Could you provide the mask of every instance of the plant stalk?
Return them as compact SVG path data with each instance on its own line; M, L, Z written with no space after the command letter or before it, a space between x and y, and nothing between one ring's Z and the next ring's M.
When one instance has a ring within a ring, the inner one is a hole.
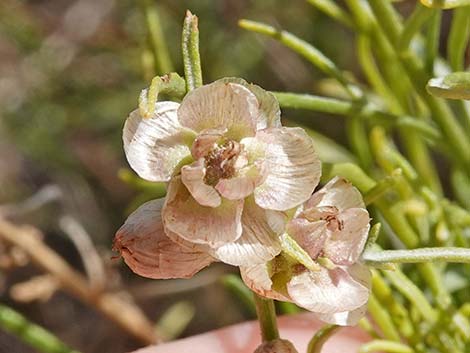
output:
M264 298L256 294L254 294L256 309L260 327L262 340L264 342L268 342L279 338L275 308L273 300Z

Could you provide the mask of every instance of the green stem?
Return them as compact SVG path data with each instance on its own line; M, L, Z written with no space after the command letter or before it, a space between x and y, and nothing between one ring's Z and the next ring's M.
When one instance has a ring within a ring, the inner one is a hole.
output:
M395 186L395 185L402 176L402 169L397 168L391 174L380 180L377 183L371 190L364 194L364 202L366 205L370 205L380 198L388 191Z
M30 322L20 314L12 309L0 303L0 327L6 331L14 335L24 342L28 344L32 347L43 353L77 353L79 352L69 348L50 332L35 324Z
M363 253L363 258L367 263L371 265L383 263L412 263L435 262L466 263L470 263L470 249L466 248L450 247L437 247L435 248L423 248L407 250L392 250L370 251Z
M398 270L392 271L383 271L384 275L388 278L394 287L406 298L412 303L421 314L423 318L427 321L431 323L435 323L438 317L437 313L429 303L427 299L424 294L419 287L412 282L404 273L397 269Z
M403 29L399 43L400 50L404 51L408 49L411 42L413 38L420 30L426 21L431 17L434 12L433 10L418 3L414 11L407 20Z
M312 339L310 341L307 348L307 353L321 353L323 346L329 338L342 328L340 327L342 326L334 325L326 325L316 332Z
M157 330L161 335L165 341L170 341L175 339L179 337L186 329L194 317L195 313L195 306L191 303L187 301L181 301L172 305L167 309L161 315L158 321L155 326Z
M303 94L280 92L270 92L274 94L282 108L305 109L332 114L347 115L353 111L355 106L353 102L331 98L307 94Z
M254 294L257 315L259 321L262 339L263 342L268 342L279 338L279 334L277 326L276 315L274 303L272 299L263 298L256 294Z
M386 126L392 125L392 126L408 128L421 134L432 141L438 141L442 138L440 132L432 125L424 121L406 115L400 116L389 113L379 110L367 105L363 106L353 102L306 94L302 94L279 92L272 92L278 100L282 108L303 109L343 116L349 116L352 112L362 118L375 120Z
M188 10L184 21L182 37L182 50L187 92L201 86L203 84L199 48L199 41L198 18Z
M344 0L353 16L354 24L357 30L366 33L370 31L372 25L371 21L370 10L365 5L363 1L353 0Z
M331 165L324 163L323 166L322 179L327 180L332 178L336 176L340 176L350 181L353 185L359 189L361 193L366 193L372 189L376 184L375 180L369 177L360 167L353 163L339 163Z
M390 0L368 0L369 4L379 23L392 45L392 46L397 47L401 36L403 31L403 27L401 21Z
M377 299L373 293L369 298L368 306L368 310L375 322L379 327L383 334L385 338L396 341L400 341L400 336L397 329L394 324L391 317L390 313L382 307L380 303Z
M376 93L383 97L385 103L394 114L401 113L400 103L383 79L381 74L376 64L371 45L371 39L368 35L362 34L358 34L357 43L357 48L358 60L365 75L372 88L376 91Z
M448 41L447 55L452 71L456 72L465 71L465 53L470 37L470 6L455 9ZM456 102L457 115L461 117L467 131L470 131L470 114L464 101L460 100Z
M354 153L358 158L360 162L362 168L366 170L370 170L373 160L370 148L368 141L367 131L363 121L355 114L351 114L347 120L346 131L351 146Z
M396 235L403 243L407 248L416 248L419 244L419 237L414 230L408 221L406 216L403 212L399 212L399 209L395 208L391 208L389 202L384 199L380 199L376 201L376 204L388 224L392 229Z
M453 72L464 71L464 66L465 52L470 36L470 6L454 9L454 15L452 20L451 29L449 34L447 54L450 65Z
M147 90L143 90L139 98L139 110L142 117L148 118L153 117L155 110L155 105L158 100L160 94L165 94L177 98L181 98L186 94L185 84L185 80L176 73L171 73L161 76L157 76L153 78L151 84Z
M162 30L157 8L155 4L150 0L142 0L142 5L144 13L149 34L150 41L154 58L155 59L156 71L158 74L162 74L170 72L174 70L165 40L165 37Z
M448 309L452 302L452 299L444 283L441 273L436 266L431 263L427 262L425 263L421 263L417 265L418 269L425 280L428 284L437 302L439 307L444 309L444 310Z
M425 66L426 70L430 75L434 75L434 65L437 55L438 55L439 45L442 11L435 9L434 10L431 21L427 30L426 39L426 55Z
M403 115L407 110L410 111L410 91L407 80L396 79L403 76L403 69L394 50L385 44L386 40L377 40L376 38L374 45L379 56L379 60L382 70L385 74L392 89L394 95L386 91L382 93L392 112L399 115ZM405 152L407 156L416 167L419 174L423 181L439 194L442 193L439 177L432 163L432 159L424 142L416 136L415 132L403 127L399 129L401 140L405 148ZM387 16L388 22L383 26L394 27L395 32L400 36L400 42L403 38L402 32L404 32L399 18L392 8L386 6L378 10L382 16ZM370 63L362 60L361 65L366 73L370 71ZM374 23L375 27L374 32L376 36L382 35L382 31L378 25ZM415 19L407 31L412 31L415 26ZM390 39L396 41L395 35L389 32ZM396 43L394 47L401 47L402 43ZM377 74L381 79L379 70ZM394 99L389 99L391 95Z
M342 8L337 5L331 0L307 0L307 2L314 6L319 10L349 28L353 27L352 19L350 17Z
M359 349L359 353L385 352L394 353L414 353L415 351L410 347L404 344L396 342L384 340L374 340L365 344Z
M374 294L379 301L391 315L392 320L396 326L400 334L407 338L408 338L415 334L415 331L410 319L408 310L404 306L394 295L388 283L383 278L377 270L372 270L372 289Z
M443 101L435 98L428 94L425 89L429 76L423 68L423 65L417 57L409 51L401 53L400 58L401 62L409 77L416 91L423 100L428 106L432 114L432 117L440 127L452 148L455 155L453 160L457 163L463 164L470 171L470 154L467 153L470 149L470 142L447 104ZM401 32L401 23L398 21L393 8L389 1L379 0L368 0L369 3L387 39L398 49L396 42L396 34Z
M353 99L361 98L361 92L350 84L339 68L335 64L335 63L316 48L307 42L284 30L278 30L271 26L258 22L247 20L239 20L239 26L247 30L269 36L277 40L284 45L305 58L320 70L326 74L335 78L346 90Z
M467 173L463 170L457 168L452 171L451 176L451 184L454 196L457 201L464 207L468 210L470 210L470 181Z

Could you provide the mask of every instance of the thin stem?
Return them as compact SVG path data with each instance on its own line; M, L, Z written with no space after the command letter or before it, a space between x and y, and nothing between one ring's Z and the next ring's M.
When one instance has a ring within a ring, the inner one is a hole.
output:
M426 55L425 66L426 70L430 75L434 75L434 65L436 58L438 54L441 23L442 11L435 9L433 14L432 19L427 30L426 41Z
M272 299L267 299L261 297L255 293L254 295L256 307L256 310L260 326L261 334L263 342L268 342L279 338L279 334L277 326L276 315L274 303Z
M162 30L158 11L155 4L150 0L142 0L142 5L148 30L152 51L155 61L156 70L157 74L162 74L170 72L174 70L169 53L168 48L165 41L165 37Z
M392 320L390 313L382 307L377 299L373 293L369 298L368 306L368 310L375 322L379 327L383 334L385 338L396 341L400 341L400 336L396 327Z
M363 34L359 34L357 40L357 48L358 60L365 75L372 88L376 91L376 93L383 97L386 104L393 113L401 113L400 103L383 79L381 74L376 64L371 45L371 38L367 35Z
M321 353L323 346L329 338L342 328L340 327L342 326L334 325L326 325L316 332L312 339L310 341L307 348L307 353Z
M433 248L423 248L407 250L392 250L370 251L363 252L363 259L370 265L393 262L394 263L413 263L436 262L465 263L470 263L470 249L466 248L450 247L437 247Z
M407 20L403 29L399 43L400 50L407 50L413 38L420 30L424 24L433 14L433 10L418 3L415 9L411 15Z
M444 102L433 97L427 93L425 88L429 77L419 59L408 50L400 56L401 63L409 76L416 91L428 106L432 114L431 116L441 128L455 154L454 161L464 165L470 171L470 155L467 153L470 149L470 142L460 126L448 105ZM389 1L377 0L368 0L369 3L386 37L397 50L396 37L396 33L401 33L401 23L397 21L397 17L393 8Z
M470 6L455 9L448 41L447 53L448 61L450 64L451 68L454 72L465 71L464 64L465 66L465 53L470 37ZM459 101L456 102L457 115L461 117L467 131L470 131L470 114L464 101Z
M398 181L402 176L402 169L397 168L392 173L381 180L379 180L375 186L364 195L364 202L366 205L370 205L383 196L388 191L393 188Z
M195 89L203 84L199 48L199 40L198 17L194 15L188 10L184 21L182 37L182 51L187 91Z
M367 170L369 170L373 162L372 154L368 140L367 131L363 121L362 121L358 115L351 113L347 121L346 130L347 135L351 146L354 153L358 158L362 167Z
M452 299L446 287L444 282L440 271L431 263L427 262L425 263L421 263L417 265L422 277L426 280L436 299L436 301L441 308L447 309L452 302Z
M464 207L470 211L470 182L468 176L465 171L457 168L452 171L451 178L451 187L452 185L454 195L457 201Z
M139 97L139 109L141 116L148 118L153 117L156 105L155 106L160 94L165 94L177 98L182 98L186 92L185 84L185 80L176 73L170 73L162 76L157 76L153 78L150 87L142 91Z
M405 274L399 270L393 271L383 271L384 275L388 278L394 287L406 298L412 303L421 314L424 319L431 323L435 323L438 317L437 313L429 303L426 297L419 287L412 282Z
M172 305L167 309L161 315L158 321L155 326L159 331L164 339L167 341L173 340L179 337L188 326L194 317L196 311L195 307L191 302L187 301L181 301Z
M389 285L383 278L377 270L372 270L372 289L374 294L378 300L386 309L391 315L392 321L395 323L400 334L407 338L411 337L415 332L414 328L411 322L408 311L401 302L395 298Z
M396 342L384 340L374 340L365 344L359 349L359 353L385 352L394 353L414 353L415 351L410 347L404 344Z
M51 333L42 327L30 322L23 316L11 308L0 303L0 327L6 331L14 335L27 344L41 352L46 353L77 353L79 352L68 347L55 336Z
M336 163L338 164L328 165L324 164L323 169L322 177L326 180L330 179L336 176L340 176L345 178L349 181L356 187L360 190L361 193L366 193L373 188L376 184L375 180L369 177L360 167L353 163Z
M347 27L353 27L353 23L350 17L342 8L337 5L331 0L307 0L307 2L314 6L319 10Z
M370 7L371 5L372 10L379 21L378 21L384 32L393 46L397 48L400 39L403 28L401 21L397 13L394 9L391 1L387 0L368 0Z
M333 61L326 56L320 51L309 43L284 30L278 30L271 26L258 22L247 20L239 20L239 26L247 30L269 36L277 40L281 43L305 58L320 70L326 74L335 78L346 90L353 99L357 99L361 97L361 92L350 84L347 79Z
M279 103L282 108L305 109L325 113L343 115L347 115L354 109L354 105L352 102L331 98L306 94L301 94L281 92L270 92L275 95Z
M464 71L464 66L465 52L470 36L470 6L455 9L452 21L451 28L449 35L447 52L448 60L453 71L455 72L460 71Z
M302 94L279 92L272 92L278 100L282 108L303 109L343 116L348 116L353 113L363 118L375 120L386 126L390 125L400 127L405 127L420 133L425 137L433 141L437 141L441 139L441 133L433 126L426 122L406 115L400 116L378 110L368 105L364 106L353 102L306 94Z

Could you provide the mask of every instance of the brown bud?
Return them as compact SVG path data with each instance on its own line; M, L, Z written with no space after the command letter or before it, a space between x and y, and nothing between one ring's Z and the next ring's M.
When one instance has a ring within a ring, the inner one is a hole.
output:
M293 344L287 340L281 339L276 339L271 341L263 343L256 349L254 353L298 353Z

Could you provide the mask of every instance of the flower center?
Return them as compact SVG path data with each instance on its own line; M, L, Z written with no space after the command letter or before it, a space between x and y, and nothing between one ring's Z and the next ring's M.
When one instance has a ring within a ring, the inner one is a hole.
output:
M323 220L327 222L327 228L331 231L339 231L343 229L343 223L338 217L339 210L334 206L322 206L324 207L313 208L304 212L304 217L311 222L317 221L319 220Z
M232 140L228 140L222 144L216 146L204 157L206 170L206 174L204 178L204 182L209 185L215 186L221 178L228 179L234 176L236 170L235 165L237 158L241 151L241 148L240 144Z

